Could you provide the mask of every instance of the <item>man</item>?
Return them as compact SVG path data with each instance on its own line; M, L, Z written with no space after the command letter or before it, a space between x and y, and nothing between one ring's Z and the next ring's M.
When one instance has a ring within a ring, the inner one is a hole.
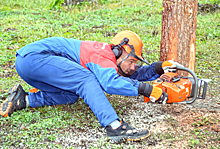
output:
M131 96L137 96L140 94L149 97L151 101L161 103L167 101L167 94L159 88L138 81L147 81L156 79L171 67L175 66L180 64L171 61L159 62L148 65L140 66L134 64L138 61L148 63L142 56L142 51L143 43L138 35L131 31L122 31L115 35L115 36L110 42L113 44L102 43L91 41L82 41L57 37L47 38L27 45L17 51L15 64L17 72L24 81L33 86L41 90L35 93L25 92L20 85L13 86L9 92L9 97L0 105L0 114L5 117L10 115L17 110L23 109L29 106L36 107L47 105L70 104L76 102L80 96L91 109L98 119L102 127L106 128L107 134L112 140L119 141L125 139L132 141L137 141L148 137L150 134L148 130L137 130L123 121L119 121L119 118L107 98L104 93Z

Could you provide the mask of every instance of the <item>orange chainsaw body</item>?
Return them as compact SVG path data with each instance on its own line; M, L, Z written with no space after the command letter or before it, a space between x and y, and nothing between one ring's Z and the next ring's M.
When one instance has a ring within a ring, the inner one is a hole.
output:
M181 78L177 73L169 72L166 73L162 75L156 80L155 81L153 85L154 86L158 87L165 91L168 95L168 99L167 103L180 102L184 101L187 98L191 95L191 92L192 84L190 80L190 79L185 78ZM148 97L144 97L144 101L147 102L151 101L150 100Z

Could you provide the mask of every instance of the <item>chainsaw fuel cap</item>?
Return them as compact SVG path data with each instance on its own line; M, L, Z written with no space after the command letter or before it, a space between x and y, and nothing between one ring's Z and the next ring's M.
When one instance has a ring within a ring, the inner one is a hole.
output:
M171 80L173 81L171 82L178 82L180 79L180 77L176 76L174 78L173 76Z

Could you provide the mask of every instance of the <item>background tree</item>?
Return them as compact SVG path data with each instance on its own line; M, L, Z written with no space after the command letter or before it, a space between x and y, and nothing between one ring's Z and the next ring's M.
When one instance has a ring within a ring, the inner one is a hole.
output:
M162 29L161 40L160 55L160 59L161 61L173 59L173 60L178 62L189 68L194 71L195 71L195 66L196 44L196 37L197 15L197 0L163 0L163 7L164 9L162 13ZM185 75L187 74L185 73L180 73Z

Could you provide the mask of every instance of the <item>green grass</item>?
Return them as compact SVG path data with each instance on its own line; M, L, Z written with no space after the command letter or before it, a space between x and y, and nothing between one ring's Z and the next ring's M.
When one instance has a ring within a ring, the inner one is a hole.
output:
M115 33L122 30L131 30L140 35L144 43L144 50L150 55L143 54L151 63L159 60L160 42L161 36L162 0L140 0L136 1L126 0L99 0L97 5L88 3L80 5L68 7L61 7L51 8L50 3L45 0L0 0L0 93L0 103L4 100L7 95L3 90L9 90L14 84L21 83L26 91L32 87L27 84L17 75L14 66L16 50L32 42L48 37L57 36L82 40L91 40L108 43ZM88 106L84 104L83 99L72 105L66 105L49 107L31 108L16 112L10 117L4 118L0 117L0 137L5 139L0 141L0 146L17 146L22 143L31 148L40 147L46 148L47 144L42 144L45 140L50 143L51 147L62 147L54 141L61 131L69 127L74 127L78 128L86 126L92 129L100 128L97 120ZM220 63L219 59L220 53L220 10L209 13L200 13L197 18L196 62L196 73L199 78L208 78L212 79L208 93L209 96L217 97L220 92ZM109 95L108 97L119 116L124 114L131 103L128 98L121 98L117 95L115 99L119 99L123 102L111 99ZM202 140L197 138L194 141L192 137L188 144L189 147L194 147ZM174 139L170 133L160 136L172 142ZM198 1L202 3L220 4L219 0L206 1L208 0ZM113 149L119 146L112 146ZM153 32L157 33L155 36Z
M1 124L4 128L2 129L0 133L3 136L0 138L4 139L4 143L1 145L6 146L11 146L9 145L17 146L21 143L22 143L27 146L32 147L38 147L38 142L45 140L54 141L56 137L56 133L60 128L65 129L65 126L70 126L74 124L75 120L73 116L67 112L65 111L60 111L58 107L54 109L51 107L45 107L40 109L31 111L28 109L17 112L11 117L6 118L2 120ZM46 112L50 110L50 113Z

